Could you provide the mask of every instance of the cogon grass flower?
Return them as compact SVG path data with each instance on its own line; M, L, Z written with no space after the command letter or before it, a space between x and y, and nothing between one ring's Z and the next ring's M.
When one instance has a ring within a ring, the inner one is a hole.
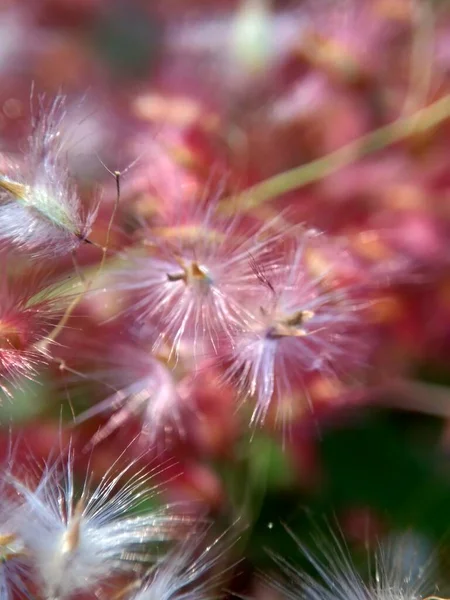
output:
M65 99L59 95L48 109L44 106L44 99L40 100L40 115L33 121L26 150L20 164L11 161L8 172L0 176L0 242L3 247L19 249L33 256L60 256L75 250L81 243L89 241L88 236L97 212L97 207L84 212L76 187L69 174L65 149L67 140L61 134L65 113Z
M230 530L215 538L212 542L208 542L208 530L206 529L194 538L188 538L160 561L155 566L148 575L141 583L140 587L129 596L129 600L201 600L213 597L213 592L217 592L224 575L230 568L229 553L232 542L226 540Z
M46 467L37 485L31 486L16 477L11 478L11 484L22 499L22 505L16 529L32 561L38 583L46 598L68 598L84 592L88 592L107 582L113 575L132 573L155 560L155 545L177 538L177 530L183 523L183 518L171 515L167 507L148 513L137 509L156 492L146 468L138 468L133 474L134 462L129 463L124 469L115 471L116 463L111 466L94 489L89 491L89 475L77 495L73 471L74 451L70 448L66 462L50 464Z
M276 562L286 577L288 582L268 581L272 586L281 590L292 600L300 598L304 600L425 600L437 597L430 595L435 593L437 585L432 579L434 569L433 558L423 540L410 534L402 534L386 545L380 544L372 556L368 556L368 578L363 577L358 571L351 557L349 550L340 534L332 533L331 538L321 535L316 538L317 550L312 550L301 542L290 532L293 538L312 569L313 573L301 570L280 556L274 556Z
M46 356L37 349L37 344L42 341L57 322L63 310L63 303L51 293L50 285L51 279L41 271L26 272L16 275L10 272L8 257L0 255L1 270L0 275L0 389L9 396L11 387L19 384L21 379L35 377L39 365L46 362Z
M21 501L13 492L8 484L5 474L10 466L6 464L0 480L0 592L0 600L10 600L18 594L23 597L28 595L28 586L32 573L32 569L26 549L18 533L17 526L17 517L21 508Z
M20 541L14 534L0 535L0 596L1 600L10 600L19 594L22 597L29 595L27 585L30 579L31 573L31 566L28 561L23 547Z
M216 202L208 198L194 201L179 209L176 220L148 237L147 244L150 248L147 256L136 257L117 275L118 287L130 294L128 310L139 322L153 325L159 333L153 349L157 350L162 346L170 346L171 356L192 355L195 359L218 353L218 345L226 338L231 339L242 318L242 304L247 297L255 294L258 284L249 262L250 255L263 264L271 264L273 247L278 237L270 231L273 224L252 226L240 222L238 218L226 219L219 217L216 212Z
M157 447L162 443L165 448L174 438L183 438L185 431L184 427L186 414L186 393L183 393L183 381L177 381L176 374L171 371L166 361L151 354L150 349L137 340L125 342L113 342L107 350L107 355L102 362L98 360L99 354L93 353L93 359L98 368L87 378L106 384L109 391L107 397L75 418L75 426L99 415L106 415L107 419L90 441L91 446L96 445L117 430L134 422L138 423L140 434L140 441L147 446ZM97 348L98 353L102 354L102 349Z
M315 249L319 242L326 245L327 241L314 231L303 233L292 249L279 256L268 272L252 258L253 269L260 283L260 292L257 298L247 309L243 327L237 331L226 357L225 380L234 381L243 397L253 396L256 403L251 420L252 425L264 422L273 401L282 402L292 397L295 390L308 394L306 380L309 374L319 373L335 379L345 375L357 366L364 364L365 350L360 304L352 296L352 286L339 282L333 269L333 262L314 261Z

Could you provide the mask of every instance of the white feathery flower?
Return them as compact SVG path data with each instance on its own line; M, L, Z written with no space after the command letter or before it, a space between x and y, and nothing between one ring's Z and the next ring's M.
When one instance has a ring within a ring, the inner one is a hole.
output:
M19 387L24 380L35 378L38 372L38 367L48 360L37 348L37 345L44 339L57 323L63 311L64 302L51 293L51 277L38 269L16 273L11 268L10 257L0 254L0 393L11 397L14 388Z
M349 550L341 536L333 533L331 539L326 539L323 535L316 539L318 550L312 551L300 542L293 533L289 532L314 571L313 575L300 570L283 558L276 556L275 559L288 579L287 583L270 580L271 585L283 591L289 599L316 600L425 600L436 591L436 584L432 583L433 567L433 558L428 545L423 538L409 534L403 534L391 539L387 545L380 544L374 556L368 559L369 572L367 581L359 574L352 560Z
M295 390L306 391L305 376L316 371L332 377L340 376L364 360L364 356L359 327L360 321L359 308L351 296L349 286L334 283L333 265L320 265L319 269L310 267L310 256L314 246L310 244L317 232L306 232L291 253L279 257L277 262L267 271L252 258L254 270L260 282L260 293L248 308L243 327L236 332L227 359L226 379L236 383L243 397L254 396L256 404L251 420L252 424L263 423L273 400L281 401L290 398Z
M17 519L21 506L20 498L12 492L8 485L4 473L0 481L0 595L0 600L11 600L18 594L23 597L28 595L27 589L27 585L30 579L31 567L26 549L20 536L17 528L18 524Z
M158 563L136 592L132 594L129 600L204 600L216 597L213 593L219 591L222 577L233 565L227 562L229 551L233 541L226 543L226 538L228 531L216 538L212 542L208 542L207 531L203 531L194 539L188 538Z
M8 173L0 177L0 243L7 247L14 247L35 256L60 256L77 248L81 243L86 242L97 212L97 207L89 211L84 211L75 185L70 176L67 164L66 141L61 133L65 115L65 98L59 95L47 111L42 99L40 103L40 113L37 119L33 121L27 148L19 165L11 162Z
M181 437L184 433L183 416L185 410L184 393L181 397L180 383L176 381L175 375L164 362L151 355L149 349L144 347L137 340L136 343L115 344L109 351L110 360L104 372L94 373L95 379L107 382L114 391L103 400L81 414L75 420L75 424L81 423L98 415L109 414L109 419L97 432L90 442L91 447L97 444L128 422L136 420L140 422L142 439L148 446L158 446L162 439L165 447L173 435Z
M218 354L218 345L225 339L231 340L243 317L242 303L255 295L257 281L249 262L250 255L263 264L270 264L272 260L271 251L277 236L270 232L270 226L251 231L236 219L223 219L214 214L216 207L213 201L205 207L200 200L192 212L192 202L185 215L181 206L177 218L178 222L153 240L154 248L149 256L137 258L117 276L120 288L134 294L128 310L138 321L153 325L159 334L154 350L169 345L172 356L179 357L185 348L195 358L204 357L210 353Z
M17 478L12 478L12 484L16 491L24 499L17 526L20 537L33 561L35 573L46 598L68 598L91 590L106 581L111 575L133 571L152 560L153 544L176 538L176 527L180 525L183 519L169 514L166 506L152 513L136 513L135 509L153 494L154 489L149 488L150 477L144 468L132 474L133 462L114 475L115 462L108 470L94 490L88 491L89 482L87 477L79 494L76 493L73 472L73 452L70 448L67 463L61 472L57 465L48 465L36 487L29 487ZM122 483L122 478L127 478L126 483Z

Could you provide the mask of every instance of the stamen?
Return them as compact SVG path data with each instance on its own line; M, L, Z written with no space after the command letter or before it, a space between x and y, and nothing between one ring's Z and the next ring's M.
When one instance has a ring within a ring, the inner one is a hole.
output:
M303 311L298 311L291 316L277 321L270 327L266 333L266 337L270 339L276 339L284 337L305 337L308 333L305 329L301 327L304 323L308 321L314 317L314 312L309 310L301 310Z
M12 195L17 199L24 201L26 201L29 195L29 187L25 185L10 180L0 176L0 188L6 191Z
M180 261L180 265L184 272L176 273L168 273L167 277L170 282L183 281L187 284L194 281L211 281L205 268L200 265L195 261L186 266Z
M291 316L281 322L288 326L295 327L299 326L310 320L314 317L314 312L309 310L302 310L298 311Z
M81 520L85 506L82 498L77 503L74 512L73 516L70 520L68 524L68 528L63 537L61 553L65 554L73 552L79 546L80 540L80 532Z

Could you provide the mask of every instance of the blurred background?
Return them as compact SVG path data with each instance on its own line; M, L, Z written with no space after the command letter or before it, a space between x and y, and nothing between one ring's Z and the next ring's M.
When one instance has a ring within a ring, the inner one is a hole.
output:
M180 467L167 496L198 501L216 518L243 513L249 524L240 551L245 557L231 586L241 594L264 596L254 574L259 570L277 570L270 552L301 561L284 524L304 540L321 519L340 529L357 554L369 541L389 539L408 530L426 559L435 551L445 579L448 542L450 495L450 154L450 7L445 0L146 0L2 0L0 7L0 149L5 156L18 155L23 147L36 101L40 94L68 96L69 164L86 202L101 194L100 213L91 239L102 245L115 198L115 181L104 168L123 171L121 205L112 230L111 248L118 252L138 242L138 222L154 219L162 205L187 189L203 189L225 172L229 194L296 167L312 164L311 170L300 173L296 185L253 203L252 211L261 222L287 210L288 218L317 228L346 241L357 276L372 282L374 308L367 329L375 349L359 393L348 396L331 381L310 381L309 395L315 410L300 408L284 437L271 421L263 428L249 432L236 415L227 392L206 383L199 392L203 420L190 431L189 442L172 451ZM8 445L11 423L28 451L44 456L59 442L61 418L70 425L70 405L78 412L89 406L95 391L58 384L57 366L19 389L0 406L4 448ZM85 299L57 353L76 370L80 371L78 334L96 337L100 324L109 318L115 301L113 291L107 302ZM100 472L109 463L121 437L113 436L97 447L93 465ZM95 248L82 248L78 261L87 269L99 259ZM400 136L389 131L375 139L370 133L398 121ZM53 265L62 278L74 268L70 258ZM84 422L78 434L87 441L99 424ZM344 161L333 153L362 138ZM156 144L164 149L166 158L154 157Z

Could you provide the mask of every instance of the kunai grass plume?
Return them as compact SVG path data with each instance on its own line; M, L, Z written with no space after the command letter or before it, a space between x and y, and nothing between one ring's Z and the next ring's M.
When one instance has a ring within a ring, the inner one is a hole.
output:
M9 396L14 385L20 385L20 381L26 378L31 379L36 376L39 365L45 363L47 359L45 355L37 349L37 344L42 341L55 325L63 312L64 303L51 293L51 278L39 270L27 271L17 274L13 273L9 267L9 258L5 255L0 255L0 389Z
M0 243L3 247L18 249L32 256L62 256L76 249L80 244L89 242L88 238L98 207L85 211L82 206L78 191L70 175L67 162L66 147L67 142L62 134L62 127L65 116L65 98L58 95L51 105L47 107L44 98L39 98L39 115L33 119L26 149L19 163L9 159L7 171L0 176Z
M129 294L128 310L139 322L155 326L159 334L153 350L166 346L171 347L171 356L178 358L183 352L196 358L218 353L220 344L226 339L231 340L243 317L242 304L258 292L258 283L249 263L250 254L266 266L271 264L273 247L278 235L272 231L273 224L252 226L237 219L224 219L216 214L217 202L199 198L180 206L175 219L155 232L148 232L147 246L149 254L134 259L117 275L118 287Z
M97 588L116 575L135 574L156 560L160 543L170 541L186 533L185 529L190 519L172 514L168 506L146 512L143 505L155 494L156 488L152 483L147 467L138 468L132 461L124 469L118 469L114 462L94 488L90 489L90 472L78 492L73 471L74 452L70 447L65 458L47 465L37 485L31 485L23 478L11 477L11 484L22 503L17 515L15 532L21 541L32 564L37 584L46 598L60 599L72 597Z
M359 573L351 557L350 552L341 534L332 532L329 537L322 533L315 538L317 548L313 550L301 542L293 533L290 533L313 572L301 570L282 557L274 556L275 560L285 576L285 581L267 580L271 586L281 590L286 597L295 600L428 600L432 598L436 599L437 585L433 577L435 569L435 556L430 555L428 547L421 539L410 534L401 534L388 544L380 544L372 556L368 556L368 574L367 579Z
M177 381L175 374L164 360L152 355L148 346L135 339L128 342L112 342L107 349L97 346L97 352L93 354L93 361L99 366L99 370L93 372L92 379L107 384L107 397L78 416L75 420L76 425L96 416L107 415L107 420L94 435L90 442L92 446L102 441L118 429L136 422L140 428L140 440L148 446L166 447L173 438L184 437L184 418L186 411L186 395L182 381ZM104 368L100 366L98 356L107 356L102 362Z
M28 586L32 573L32 567L23 542L18 532L18 519L23 503L8 481L8 471L11 467L11 459L2 464L2 473L0 477L0 600L11 600L16 597L28 597Z
M193 539L187 539L168 554L159 562L155 566L143 580L138 588L129 596L127 600L204 600L221 597L221 587L224 577L233 565L230 561L230 554L231 546L236 539L232 528L210 542L210 532L207 528Z
M263 423L274 400L283 405L297 392L308 397L307 378L310 374L317 373L336 379L346 375L354 367L364 363L365 347L363 343L361 306L352 296L352 286L340 282L334 267L338 265L334 254L331 260L316 260L316 253L322 242L327 249L328 240L314 231L307 231L300 234L291 249L279 254L269 269L255 258L251 257L255 277L259 283L259 293L251 303L247 304L242 327L237 329L233 337L227 361L226 379L235 382L244 397L253 396L256 403L251 420L252 424Z

